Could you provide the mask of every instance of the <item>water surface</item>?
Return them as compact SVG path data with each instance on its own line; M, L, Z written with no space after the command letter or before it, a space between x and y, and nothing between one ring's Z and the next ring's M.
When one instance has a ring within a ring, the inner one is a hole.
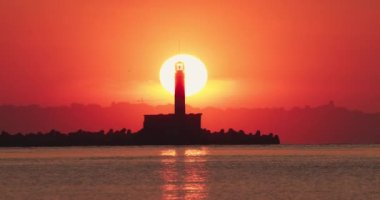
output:
M345 145L301 146L283 145L261 146L196 146L178 147L174 146L116 147L73 147L51 148L0 148L0 199L183 199L364 199L380 199L380 145Z

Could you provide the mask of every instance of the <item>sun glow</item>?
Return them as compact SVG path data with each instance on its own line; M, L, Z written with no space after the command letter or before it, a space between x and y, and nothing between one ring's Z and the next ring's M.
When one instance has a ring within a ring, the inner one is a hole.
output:
M184 62L185 72L185 92L186 96L190 96L199 92L204 88L207 82L207 71L204 63L199 59L191 55L185 54L180 54L172 57L165 61L162 66L160 72L160 79L161 83L166 90L173 94L174 94L174 90L175 80L174 76L175 74L175 64L179 61Z

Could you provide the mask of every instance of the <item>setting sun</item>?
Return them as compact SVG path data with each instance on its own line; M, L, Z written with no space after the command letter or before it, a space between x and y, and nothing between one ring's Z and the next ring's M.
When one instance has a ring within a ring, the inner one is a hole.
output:
M175 64L179 61L184 62L185 72L185 85L186 97L197 93L202 90L205 86L207 82L207 71L204 63L199 59L191 55L185 54L180 54L172 57L165 61L162 66L160 72L160 79L161 83L166 90L173 94L174 94L174 84Z

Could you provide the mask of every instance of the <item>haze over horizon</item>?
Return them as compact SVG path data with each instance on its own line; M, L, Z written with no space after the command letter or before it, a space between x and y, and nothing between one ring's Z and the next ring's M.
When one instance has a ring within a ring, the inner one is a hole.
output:
M162 110L159 110L165 113L172 113L174 104L171 102L159 104L151 104L143 100L145 99L139 99L135 102L123 101L113 101L109 103L104 104L87 102L73 102L65 104L46 104L30 103L18 104L4 103L0 104L0 106L7 107L7 106L18 107L31 107L50 108L54 108L78 106L91 106L107 108L107 107L111 107L114 105L124 104L131 105L142 105L151 107L156 108L166 108ZM186 108L189 108L191 112L195 110L210 109L229 110L227 109L279 109L284 110L301 109L306 108L317 107L331 104L335 106L357 112L361 112L371 114L379 114L380 111L368 111L346 107L342 105L337 105L335 101L331 100L329 101L317 103L314 105L307 104L290 106L283 106L279 105L267 106L248 107L240 106L229 106L225 107L212 105L201 105L199 106L186 103Z
M142 102L153 105L172 103L174 97L163 89L159 81L159 69L166 59L178 53L178 42L181 41L181 52L198 56L206 65L210 79L203 91L188 98L187 103L195 107L213 106L223 108L291 107L308 105L316 106L332 100L344 107L371 112L380 112L380 90L378 90L380 69L380 11L380 2L375 0L297 1L288 0L252 1L173 1L139 1L135 0L121 1L69 1L28 0L12 1L0 0L0 65L0 104L24 105L37 104L44 106L67 105L76 102L109 105L113 102Z

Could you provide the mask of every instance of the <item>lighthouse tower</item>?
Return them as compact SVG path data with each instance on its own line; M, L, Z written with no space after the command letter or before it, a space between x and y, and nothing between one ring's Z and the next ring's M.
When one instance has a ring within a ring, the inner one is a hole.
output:
M179 117L181 116L185 116L186 111L185 110L185 82L184 63L180 61L178 61L175 65L175 110L175 115Z

